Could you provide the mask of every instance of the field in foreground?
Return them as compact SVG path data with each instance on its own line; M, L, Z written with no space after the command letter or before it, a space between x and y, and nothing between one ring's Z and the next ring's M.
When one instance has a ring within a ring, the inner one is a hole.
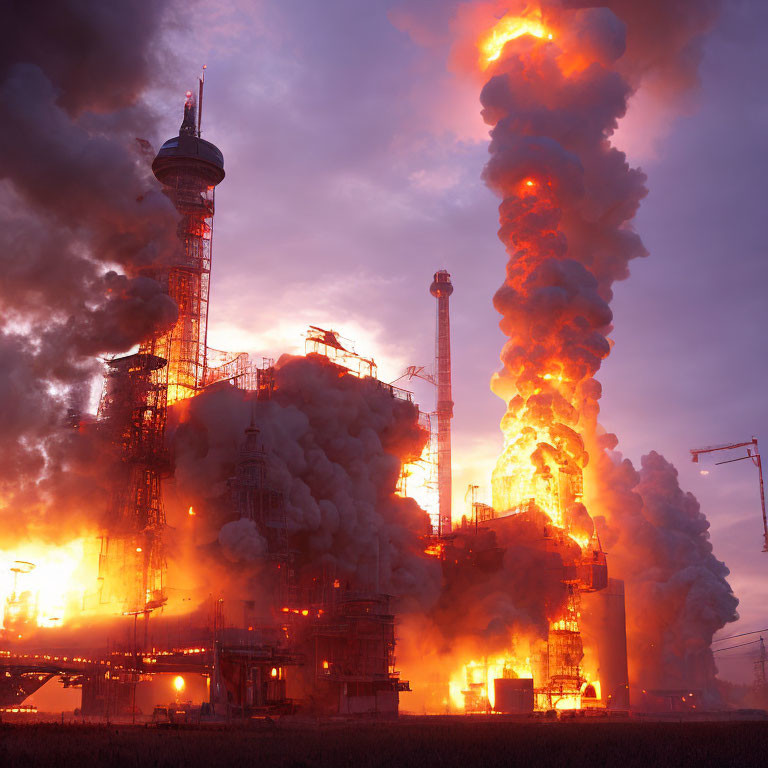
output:
M139 727L40 724L32 725L0 725L0 766L34 768L38 766L134 768L278 766L289 768L358 768L414 766L470 767L517 766L572 768L611 766L653 768L689 766L747 767L765 765L768 752L768 722L692 723L481 723L469 721L439 723L409 720L390 724L350 723L319 727L233 729L229 728L195 728L167 730Z

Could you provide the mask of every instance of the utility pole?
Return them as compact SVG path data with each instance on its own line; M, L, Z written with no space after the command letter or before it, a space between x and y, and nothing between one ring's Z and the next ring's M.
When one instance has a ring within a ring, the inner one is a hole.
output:
M759 655L754 664L755 680L755 688L762 689L768 684L766 677L766 663L768 660L764 640L762 635L759 640L760 646L760 650Z

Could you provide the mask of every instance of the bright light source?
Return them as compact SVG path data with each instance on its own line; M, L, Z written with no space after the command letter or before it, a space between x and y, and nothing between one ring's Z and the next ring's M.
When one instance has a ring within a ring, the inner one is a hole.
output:
M275 678L278 676L278 672L277 668L272 668L271 671L271 675L274 679Z
M138 553L142 552L142 548L140 547L136 547L136 552Z
M181 676L176 676L173 682L175 690L179 692L183 691L185 687L185 679Z
M541 39L546 38L550 41L554 36L546 30L540 17L535 16L521 17L505 15L497 24L486 38L480 42L480 49L486 65L491 62L499 59L506 43L523 35L529 35Z

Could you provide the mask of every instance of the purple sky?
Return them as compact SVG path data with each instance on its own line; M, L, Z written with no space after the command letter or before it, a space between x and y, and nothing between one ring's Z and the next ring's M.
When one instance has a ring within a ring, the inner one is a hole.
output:
M454 507L462 507L467 483L478 483L489 496L489 476L502 442L498 426L504 404L488 390L503 340L490 299L503 278L506 256L496 236L498 202L479 179L487 154L486 131L479 116L478 85L448 70L450 2L377 0L264 0L255 3L230 0L194 12L188 29L175 31L168 43L179 52L181 66L165 74L170 86L161 93L169 137L177 129L184 90L194 85L199 65L208 64L203 135L223 149L227 178L218 190L209 343L215 347L251 352L256 358L303 350L302 334L310 323L333 328L356 341L359 352L376 357L381 379L394 380L408 364L430 364L434 348L434 301L427 291L434 270L447 267L456 286L452 301L454 381ZM768 124L764 77L768 59L761 32L768 22L768 6L754 0L728 0L721 22L707 40L700 92L687 116L657 120L639 100L616 142L647 172L650 192L635 223L651 254L616 291L614 349L598 377L604 385L601 423L620 437L620 449L634 461L653 448L678 465L683 486L695 493L711 523L715 553L729 565L742 619L721 635L768 627L764 598L768 555L762 552L757 472L747 461L713 468L705 478L689 460L689 448L757 437L768 439L763 389L767 374L762 333L768 322L764 227L768 172L765 149ZM399 28L402 9L423 10L440 9L431 37L419 46ZM721 670L729 678L751 680L752 665L745 648L722 654ZM427 410L433 407L428 387L414 387Z

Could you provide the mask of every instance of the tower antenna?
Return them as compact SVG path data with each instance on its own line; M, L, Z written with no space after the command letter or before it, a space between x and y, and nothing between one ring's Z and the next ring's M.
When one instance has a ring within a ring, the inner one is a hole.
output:
M200 78L199 79L199 87L198 110L197 136L201 137L201 122L202 118L203 96L205 72L207 65L203 65Z

